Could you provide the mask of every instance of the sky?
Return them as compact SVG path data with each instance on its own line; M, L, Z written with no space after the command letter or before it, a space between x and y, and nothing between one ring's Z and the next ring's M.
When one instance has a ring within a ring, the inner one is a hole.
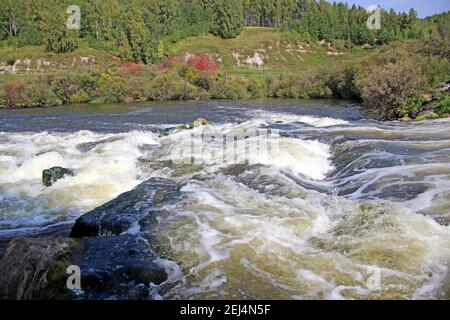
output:
M424 17L432 15L436 13L446 12L450 10L450 0L341 0L335 2L346 2L349 4L354 4L359 5L366 8L372 5L379 4L382 8L387 9L393 8L397 11L404 11L408 12L410 8L414 8L418 13L420 17Z

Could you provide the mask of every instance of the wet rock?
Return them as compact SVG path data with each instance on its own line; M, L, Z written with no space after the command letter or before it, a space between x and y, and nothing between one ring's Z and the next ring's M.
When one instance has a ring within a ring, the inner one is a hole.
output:
M49 280L48 275L57 256L68 247L68 240L45 238L18 238L11 241L0 262L0 270L3 270L0 274L0 299L24 300L37 299L41 294L41 292L49 286Z
M146 288L152 283L157 285L163 282L167 279L167 275L164 269L153 262L157 257L147 242L141 238L133 235L120 235L122 236L105 237L97 236L99 237L86 238L77 240L80 245L77 249L73 250L67 254L67 259L71 264L78 265L81 271L81 288L83 292L82 297L86 299L106 299L114 296L120 299L147 299L149 295L144 293L148 292Z
M162 137L167 136L174 132L176 132L177 128L169 127L167 128L161 129L159 132L159 137Z
M422 112L414 119L418 121L419 121L427 119L436 119L441 117L436 113L430 110L427 110Z
M20 238L12 241L0 263L2 270L0 277L0 299L16 299L20 300L39 299L105 299L113 297L120 299L148 299L148 288L152 283L157 285L167 280L167 275L164 269L153 262L157 258L147 242L141 238L131 235L124 235L112 237L97 237L69 240L46 238ZM67 271L68 266L78 266L80 270L80 291L76 293L67 288L67 280L70 275Z
M398 120L402 122L408 123L412 122L412 119L409 117L404 117Z
M65 177L66 176L73 176L74 174L73 170L65 168L59 167L53 167L42 172L42 181L45 186L49 187L59 180Z
M123 139L123 137L118 136L114 136L116 137L113 137L96 141L83 143L77 145L76 148L83 153L88 152L101 145L118 141Z
M198 119L194 121L187 125L185 124L180 125L175 128L179 131L182 130L187 130L195 128L202 126L209 125L209 121L203 118L198 118Z
M134 225L137 225L139 221L161 209L160 205L166 201L175 198L180 195L179 191L180 187L174 182L170 180L159 178L152 178L138 186L134 189L121 195L117 198L86 214L77 219L70 235L71 237L76 238L101 235L118 235L126 231Z
M207 125L209 124L208 120L207 120L203 118L198 118L198 119L191 123L190 123L189 127L190 129L198 127Z

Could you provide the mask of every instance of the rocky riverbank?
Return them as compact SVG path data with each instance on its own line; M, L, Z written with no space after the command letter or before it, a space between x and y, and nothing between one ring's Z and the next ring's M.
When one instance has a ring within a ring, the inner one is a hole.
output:
M168 278L163 267L157 264L158 255L152 235L158 211L163 210L162 205L180 198L179 186L171 180L152 178L132 190L80 217L75 223L68 238L43 237L39 238L14 238L0 257L0 267L3 271L0 275L0 299L17 299L21 300L42 299L151 299L150 290L151 286L160 284ZM67 280L71 274L67 269L71 266L79 267L81 277L81 290L70 290L67 286Z

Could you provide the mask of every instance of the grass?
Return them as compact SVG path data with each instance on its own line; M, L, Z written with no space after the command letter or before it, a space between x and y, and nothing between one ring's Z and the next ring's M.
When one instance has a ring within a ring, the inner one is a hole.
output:
M170 46L170 56L183 56L187 53L196 54L206 53L221 62L222 69L232 75L259 78L263 78L267 76L286 75L297 75L307 73L316 73L321 70L329 70L343 64L356 61L367 55L367 51L357 48L345 51L343 55L331 56L326 52L337 50L331 49L326 45L308 44L302 40L298 34L289 32L283 32L273 28L247 27L236 39L224 39L207 34L182 40ZM18 74L33 76L33 74L47 73L58 70L71 69L84 66L80 60L86 57L92 59L88 68L95 67L104 69L115 68L122 63L115 53L98 50L90 47L87 40L81 40L78 49L71 53L59 54L48 52L41 46L28 46L20 48L0 47L0 63L5 65L12 61L30 59L31 63L27 71L19 71ZM263 67L249 66L244 61L259 52L265 61ZM0 76L0 84L17 77L3 72ZM39 60L44 60L50 62L51 66L37 67ZM239 64L235 56L239 54Z
M316 72L323 69L329 69L342 64L360 58L367 52L358 48L347 51L342 55L336 56L330 56L327 52L335 49L328 49L327 45L311 44L309 45L302 41L298 34L282 32L272 28L265 28L247 27L236 39L223 39L210 35L204 35L185 39L173 45L171 49L172 55L182 56L188 53L197 54L206 53L222 61L223 68L233 75L254 76L260 76L280 74L289 75L310 72ZM260 52L264 57L264 67L256 67L247 65L243 62L249 57L253 56L256 52ZM239 54L240 66L236 60L235 54Z

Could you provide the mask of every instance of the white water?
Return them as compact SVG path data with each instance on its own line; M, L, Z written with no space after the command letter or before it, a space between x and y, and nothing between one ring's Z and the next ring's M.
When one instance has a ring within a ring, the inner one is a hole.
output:
M46 132L40 133L0 133L0 190L3 200L0 206L0 217L2 224L7 226L7 233L11 233L11 229L39 226L54 222L72 221L76 217L114 198L120 194L131 189L141 182L138 166L138 158L144 154L140 147L157 144L157 136L150 133L132 132L118 135L106 134L99 134L88 131L82 131L75 133L50 134ZM73 169L75 173L75 177L65 177L47 189L42 184L42 171L55 166L60 166ZM90 143L99 143L86 151L78 147Z
M85 131L70 133L45 132L35 133L0 133L0 235L19 234L56 223L73 221L76 217L130 189L151 176L159 176L177 180L183 183L184 200L173 206L167 206L167 212L158 217L157 236L165 253L160 261L170 272L171 278L153 293L155 297L200 299L207 298L309 299L448 298L450 249L450 233L448 221L440 224L432 218L448 218L450 198L449 143L448 123L390 127L382 125L356 125L346 120L325 117L263 111L250 111L251 118L241 123L218 124L207 128L211 133L242 135L248 130L275 124L281 126L280 151L276 154L251 159L254 164L234 173L226 171L229 165L220 162L220 143L213 141L206 142L204 153L194 156L205 157L208 164L197 168L173 165L156 166L157 161L180 160L177 149L191 131L174 133L166 137L147 131L134 131L116 134L104 134ZM41 185L41 171L53 166L61 166L74 169L75 176L62 179L47 189ZM379 275L380 288L371 286L374 274ZM407 199L395 192L407 186ZM345 137L340 143L336 137ZM238 154L246 151L238 148Z

